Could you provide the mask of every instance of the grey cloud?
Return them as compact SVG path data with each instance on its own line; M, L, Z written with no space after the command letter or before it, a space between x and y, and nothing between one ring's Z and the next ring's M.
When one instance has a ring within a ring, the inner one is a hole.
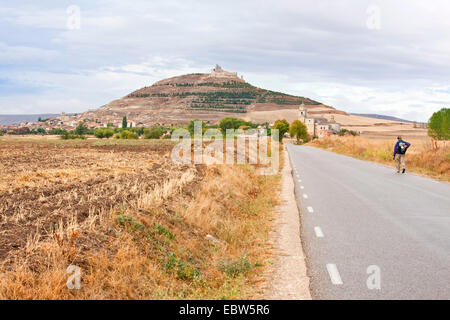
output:
M7 20L10 31L29 29L30 43L43 52L58 52L48 61L40 59L33 64L33 69L44 72L88 75L110 68L120 74L133 73L143 76L148 72L148 81L158 80L156 76L189 70L206 71L212 64L219 63L228 69L262 79L270 74L282 81L275 84L278 88L289 87L289 83L318 83L331 88L337 83L343 86L363 86L389 96L393 91L420 90L430 86L445 87L450 77L450 46L445 30L450 26L447 20L450 9L448 2L437 0L427 7L421 1L376 1L381 10L381 30L369 30L366 25L367 9L372 1L297 0L293 1L265 1L261 0L239 1L133 1L133 5L122 1L103 0L98 2L80 1L82 24L81 30L60 29L66 8L57 1L41 1L38 7L35 3L0 10L0 22ZM368 108L376 99L355 100L357 96L335 97L336 107L347 109L362 105ZM7 73L13 79L26 63L19 56ZM28 46L23 36L20 45L11 35L3 40L7 46ZM122 69L127 65L143 65L143 71L133 71ZM163 57L167 60L159 67L154 57ZM326 95L317 94L315 98L334 99ZM401 112L406 112L409 104L405 102ZM134 89L135 81L129 83L129 91ZM14 59L11 54L4 59ZM38 46L34 40L40 37ZM72 95L67 87L67 95ZM433 93L427 92L429 98ZM426 104L428 99L420 102ZM98 97L92 103L102 98Z

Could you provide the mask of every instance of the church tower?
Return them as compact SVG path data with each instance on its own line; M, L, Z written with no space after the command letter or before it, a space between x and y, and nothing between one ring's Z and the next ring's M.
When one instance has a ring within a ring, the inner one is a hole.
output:
M306 124L307 114L307 110L303 102L299 108L299 120L305 124Z

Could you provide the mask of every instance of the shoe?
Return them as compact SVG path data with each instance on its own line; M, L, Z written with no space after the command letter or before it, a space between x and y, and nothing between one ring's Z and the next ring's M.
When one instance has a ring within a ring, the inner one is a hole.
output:
M400 173L400 170L397 170L397 173Z
M403 169L402 172L404 174L406 170L407 169Z

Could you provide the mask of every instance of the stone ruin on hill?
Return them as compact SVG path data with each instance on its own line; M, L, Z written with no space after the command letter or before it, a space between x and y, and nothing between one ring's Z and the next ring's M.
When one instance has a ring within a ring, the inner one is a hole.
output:
M211 70L211 76L216 77L229 77L231 78L238 77L237 72L230 72L223 70L220 66L216 64L216 67Z

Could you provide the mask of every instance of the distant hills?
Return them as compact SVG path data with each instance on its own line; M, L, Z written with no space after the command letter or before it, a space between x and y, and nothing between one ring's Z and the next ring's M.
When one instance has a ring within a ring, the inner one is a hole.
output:
M52 118L59 116L59 114L35 114L29 115L31 114L27 115L0 115L0 125L7 125L18 124L26 122L34 122L38 121L39 118L43 119Z
M397 117L384 115L374 114L366 114L354 113L350 113L353 115L377 119L388 120L400 122L404 122L413 123L414 121L402 119Z

